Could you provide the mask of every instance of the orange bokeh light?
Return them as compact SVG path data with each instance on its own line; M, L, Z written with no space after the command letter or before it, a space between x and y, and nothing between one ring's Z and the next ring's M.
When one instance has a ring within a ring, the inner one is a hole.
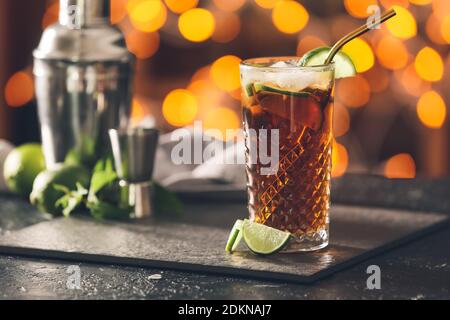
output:
M127 0L111 0L111 19L110 19L112 24L116 24L122 21L126 16L127 12L126 8L127 4Z
M160 43L160 37L158 32L147 33L141 32L137 30L133 30L126 34L126 40L128 49L134 54L135 54L138 59L146 59L152 57L158 50Z
M235 39L238 35L241 29L241 22L239 16L233 13L224 12L217 15L216 18L216 28L214 33L212 37L213 40L220 43L226 43L231 41Z
M7 82L4 90L5 98L6 103L11 107L20 107L26 104L32 100L34 95L34 83L32 77L26 72L21 71L12 75Z
M55 2L48 7L47 8L42 19L42 28L44 29L53 24L57 22L59 17L59 2Z
M393 6L397 14L394 18L386 22L386 26L390 33L396 37L403 39L409 39L413 37L417 34L417 25L416 21L414 17L409 10L403 7L399 6Z
M246 0L213 0L215 5L221 10L228 12L232 12L237 10L239 9L245 4Z
M163 115L168 123L174 126L184 126L192 123L197 115L198 111L198 103L196 98L190 91L182 89L177 89L170 92L166 97L163 103Z
M368 12L367 12L369 7L372 6L377 6L378 4L377 0L344 0L344 4L347 11L353 16L357 18L363 18L367 17L372 13Z
M445 121L446 117L446 106L445 102L440 94L435 91L428 91L421 96L417 104L416 109L417 115L422 124L429 128L437 129L441 128Z
M261 7L265 9L273 9L280 0L255 0L256 4Z
M397 74L400 81L403 87L407 93L413 96L420 96L431 88L431 84L428 82L421 79L417 74L413 63L406 68L402 70Z
M425 47L420 50L415 59L415 68L418 75L423 79L427 81L435 82L441 80L443 76L444 70L444 66L443 61L441 57L437 51L430 47Z
M440 45L445 44L446 44L446 41L443 36L444 31L442 29L442 18L435 14L431 14L427 19L425 27L426 33L429 39L433 42ZM437 32L437 30L441 30L441 32Z
M211 77L216 85L223 90L228 92L236 90L240 88L240 70L239 68L241 60L240 58L232 55L227 55L216 60L213 64L211 68Z
M408 62L409 58L409 54L405 46L401 40L397 39L392 36L384 36L378 43L376 47L376 53L379 61L381 65L388 69L395 70L400 69L406 66Z
M450 1L448 0L431 0L432 2L433 10L434 14L435 14L442 18L443 17L449 14L450 14Z
M205 129L215 129L221 131L221 136L216 138L224 138L224 140L229 140L234 139L235 135L234 134L230 136L226 134L228 130L235 130L241 128L241 122L239 118L235 112L229 108L225 107L216 107L218 108L213 108L208 111L203 123Z
M180 32L187 40L194 42L202 42L208 40L213 34L216 26L215 19L211 12L205 9L201 8L196 8L187 11L182 14L179 18L178 25Z
M357 72L364 72L372 68L374 64L375 59L372 48L370 46L367 42L360 38L356 38L345 45L342 49L343 52L350 56L355 65Z
M167 11L166 7L161 0L128 0L127 6L127 10L132 24L135 28L143 32L154 32L158 30L163 27L167 19Z
M164 0L165 3L170 10L175 13L180 14L184 12L193 8L197 7L199 0Z
M415 178L416 174L416 167L415 162L411 155L406 153L402 153L391 157L386 163L384 169L384 174L387 178L391 178L395 179L402 178L410 179Z
M380 0L381 5L385 8L388 9L395 5L401 6L407 8L409 5L409 1L407 0Z
M345 106L340 103L336 102L334 105L334 107L333 132L335 137L339 137L344 135L349 131L350 127L350 116L349 112Z
M337 91L336 98L337 101L342 103L346 106L354 108L362 107L368 103L370 99L370 86L368 82L365 78L360 75L356 75L358 76L348 78L340 79L336 86Z
M445 41L446 43L450 44L450 14L443 18L440 29L442 37Z
M335 141L333 142L332 155L332 177L339 177L344 175L347 170L348 166L349 160L348 152L345 146Z
M138 125L140 121L142 121L147 114L147 112L144 107L138 100L139 99L134 98L132 102L131 115L131 119L132 125Z
M320 38L316 36L311 35L307 35L307 36L300 38L302 39L298 42L297 49L297 55L300 56L304 55L304 54L312 49L326 45L324 41Z
M419 5L429 5L427 4L433 3L431 2L435 0L409 0L412 4ZM444 0L446 1L448 0Z
M280 31L284 33L291 34L296 33L302 30L307 24L309 20L309 16L308 12L303 5L295 1L289 0L279 1L274 8L272 12L272 20L276 28Z

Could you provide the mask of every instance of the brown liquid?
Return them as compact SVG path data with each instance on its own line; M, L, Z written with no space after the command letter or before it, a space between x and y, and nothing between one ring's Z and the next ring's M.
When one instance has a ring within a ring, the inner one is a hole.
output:
M333 111L331 95L331 88L327 91L309 88L302 91L303 95L284 94L262 91L250 97L243 99L244 109L244 123L246 132L251 129L278 129L280 138L279 147L279 168L276 175L261 175L262 164L251 164L249 160L251 143L250 136L246 134L248 192L250 220L279 229L288 231L299 237L311 235L318 231L327 228L330 197L331 154L332 138L332 115Z

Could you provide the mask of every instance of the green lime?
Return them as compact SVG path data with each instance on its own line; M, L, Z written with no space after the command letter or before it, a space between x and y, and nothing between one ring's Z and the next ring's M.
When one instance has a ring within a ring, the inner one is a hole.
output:
M339 51L335 56L333 60L335 63L335 76L337 79L355 76L357 72L354 63L348 55L341 51ZM324 64L329 52L331 49L328 47L319 47L308 52L303 56L299 63L302 66L315 66Z
M288 242L291 236L290 233L266 226L262 224L251 222L247 220L242 224L242 231L243 237L248 247L252 252L263 255L273 254L283 249L283 248Z
M76 190L77 188L76 184L78 183L85 188L89 187L90 176L88 170L82 167L78 166L65 165L61 164L54 168L41 172L36 178L33 185L33 190L30 196L30 200L33 205L36 205L41 212L49 213L53 215L61 215L64 208L57 206L56 203L64 194L64 192L55 188L55 185L63 186L71 190Z
M240 241L241 241L242 237L241 227L244 222L243 220L237 220L234 225L230 233L226 246L225 250L230 253L232 253L236 248Z
M45 169L45 162L41 146L38 144L25 144L14 149L8 155L5 161L3 170L6 183L9 189L13 192L28 197L32 189L34 180L39 173Z
M306 97L310 96L310 93L306 92L296 91L290 91L273 86L268 85L257 82L253 84L254 88L254 91L257 93L263 92L263 91L281 94L286 95L301 97Z

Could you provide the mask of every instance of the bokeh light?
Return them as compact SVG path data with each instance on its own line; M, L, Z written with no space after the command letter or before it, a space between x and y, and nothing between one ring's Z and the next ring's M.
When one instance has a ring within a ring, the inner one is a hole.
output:
M182 89L176 89L169 93L166 97L163 103L163 115L168 123L174 126L184 126L192 123L197 115L198 109L198 103L196 98L190 91Z
M216 60L213 64L211 68L211 77L216 85L223 90L228 91L232 91L236 90L240 88L240 72L239 67L241 60L240 58L232 55L227 55Z
M197 8L186 11L182 14L179 19L178 24L179 29L184 38L190 41L195 42L200 42L204 41L208 39L213 35L215 28L216 23L214 17L211 12L205 9L201 8Z
M344 0L344 4L347 11L353 16L357 18L363 18L367 17L372 13L368 12L367 12L369 7L372 6L377 6L378 4L377 0Z
M445 41L445 42L450 44L450 14L446 16L443 18L440 29L441 33L442 36Z
M6 103L11 107L19 107L23 106L32 100L34 95L34 83L32 77L26 72L21 71L12 75L7 82L5 88L4 94Z
M241 23L240 18L237 14L233 13L223 12L223 13L216 15L216 28L214 33L212 37L213 40L220 43L226 43L231 41L235 39L238 35L241 29Z
M127 11L126 7L127 5L127 0L111 0L111 22L112 24L116 24L120 22L126 17Z
M432 6L434 14L439 15L437 16L443 17L450 13L450 1L446 0L431 0L432 2Z
M417 33L417 26L416 21L414 17L409 10L403 7L399 6L393 6L397 14L394 18L386 22L386 26L390 33L396 37L403 39L408 39L414 37Z
M277 29L284 33L291 34L296 33L302 30L307 24L309 20L309 15L306 9L300 3L290 0L284 1L279 1L274 8L272 12L272 20L274 24Z
M411 155L406 153L402 153L393 156L387 160L384 169L384 174L387 178L396 179L402 178L405 179L410 179L415 178L416 174L416 167L415 162Z
M419 5L426 5L430 4L433 0L409 0L412 4ZM446 1L448 0L444 0Z
M417 115L422 124L427 127L436 129L441 128L445 121L447 112L445 103L442 97L435 91L428 91L422 95L418 101L416 109Z
M341 176L344 175L348 167L349 159L348 152L345 146L339 143L335 142L333 143L332 154L332 177L336 178Z
M378 65L374 65L376 66L367 71L363 74L364 78L368 81L370 88L371 92L378 93L385 91L389 86L390 80L390 76L386 70Z
M138 125L144 118L147 114L147 113L144 107L141 103L137 98L133 98L132 102L131 113L131 122L133 126Z
M413 96L419 96L431 89L431 85L429 82L425 81L418 76L413 63L406 68L398 72L398 77L403 87L407 93Z
M389 9L395 5L405 7L405 8L409 7L409 0L380 0L381 5L385 8L388 9Z
M344 135L349 131L350 127L350 116L349 112L345 106L344 106L340 103L336 102L334 105L334 115L333 132L335 137L339 137Z
M336 94L336 100L343 103L346 106L354 108L362 107L368 103L370 99L370 86L368 82L365 78L360 75L356 75L358 76L348 78L340 79L336 86L337 91Z
M360 38L356 38L348 43L343 47L342 51L349 55L353 61L358 72L364 72L372 68L374 64L375 58L372 49L367 42Z
M143 32L153 32L159 30L165 23L167 19L167 10L165 6L161 0L129 0L127 5L127 9L132 25L137 29Z
M138 59L146 59L152 57L157 51L159 47L160 43L160 37L158 32L148 33L141 32L137 30L132 30L126 34L126 41L128 49L134 54L135 54Z
M443 36L443 33L447 31L443 30L442 29L442 18L439 16L435 14L431 14L426 21L425 30L428 37L431 41L437 44L446 44L446 41ZM437 30L441 30L441 32L437 32Z
M229 108L225 107L217 107L209 110L203 122L204 128L207 129L216 129L220 131L222 136L225 140L229 140L235 138L235 134L231 135L227 135L227 130L235 130L241 128L241 122L239 118L235 112Z
M171 11L175 13L180 14L190 9L197 7L199 0L164 0L165 3L169 9Z
M397 39L392 36L384 36L378 43L376 47L376 53L379 61L381 65L388 69L394 70L403 68L407 65L409 58L409 54L404 44L401 40Z
M235 11L239 9L245 4L246 0L213 0L215 5L220 9L227 12L231 12Z
M433 48L429 47L425 47L420 50L415 59L415 68L418 75L423 79L427 81L435 82L441 80L443 76L444 68L443 62L441 57L438 52L436 52Z
M255 0L255 3L261 7L267 9L273 9L280 0Z
M324 46L327 44L322 39L316 36L311 35L307 35L307 36L301 38L301 39L298 43L296 52L298 56L302 56L307 52L313 49L319 47Z
M55 2L48 7L47 8L42 19L42 28L44 29L51 25L52 24L58 21L59 15L59 2Z

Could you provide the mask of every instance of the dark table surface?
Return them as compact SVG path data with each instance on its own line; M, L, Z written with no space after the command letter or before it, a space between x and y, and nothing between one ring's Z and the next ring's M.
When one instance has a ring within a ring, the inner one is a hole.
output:
M0 256L0 299L274 299L450 299L450 227L366 261L312 285L303 285L275 282L266 282L247 279L215 276L154 269L144 269L119 266L78 263L81 271L81 290L67 290L68 269L73 263L61 261L42 260L10 256ZM340 203L450 213L450 180L387 180L382 178L356 175L343 178L333 182L333 202ZM246 215L245 201L212 201L198 198L186 200L185 213L182 219L187 222L229 228L236 218ZM0 194L0 235L48 219L28 206L24 200ZM381 270L381 290L369 290L366 283L368 276L366 270L369 265L378 265Z

